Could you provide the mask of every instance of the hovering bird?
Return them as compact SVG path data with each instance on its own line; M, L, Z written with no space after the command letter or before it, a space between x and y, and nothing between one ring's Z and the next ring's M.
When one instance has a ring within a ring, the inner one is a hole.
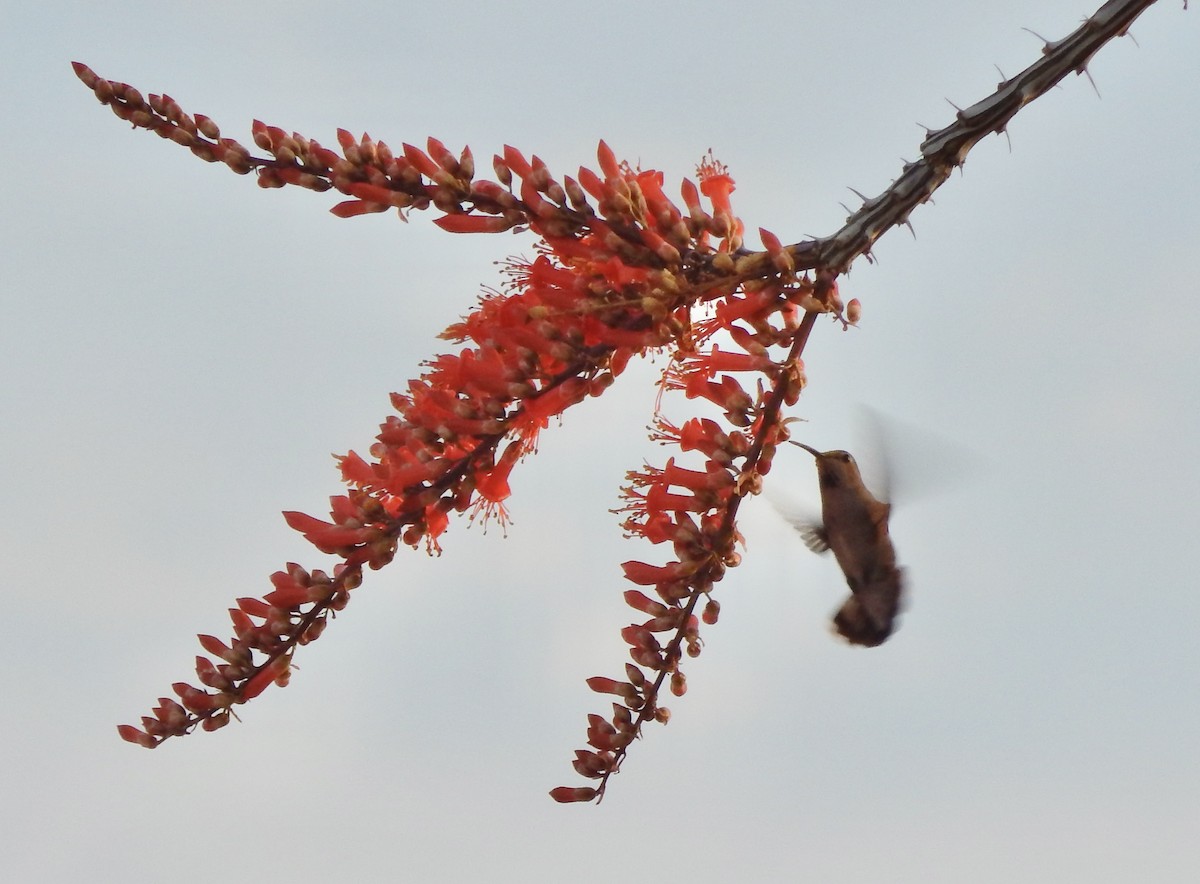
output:
M791 520L810 549L819 553L832 550L852 593L833 617L836 632L852 644L870 647L881 645L892 633L903 598L903 571L897 567L895 550L889 535L890 504L877 500L865 486L855 459L844 450L819 451L807 445L792 441L815 457L822 500L822 524Z

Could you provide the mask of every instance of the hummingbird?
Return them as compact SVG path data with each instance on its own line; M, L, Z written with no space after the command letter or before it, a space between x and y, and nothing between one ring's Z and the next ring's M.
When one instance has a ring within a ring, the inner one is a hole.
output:
M902 570L897 567L895 550L889 535L890 504L876 499L864 484L857 464L852 455L843 450L819 451L805 444L788 440L815 456L822 501L822 524L794 522L809 549L819 553L832 550L852 593L832 619L836 631L850 643L870 647L881 645L892 633L903 595Z

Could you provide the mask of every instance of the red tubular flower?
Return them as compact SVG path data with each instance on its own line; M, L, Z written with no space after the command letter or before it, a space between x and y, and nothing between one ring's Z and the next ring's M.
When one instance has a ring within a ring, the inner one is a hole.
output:
M675 581L686 574L683 563L677 561L660 566L655 566L635 561L628 561L621 565L627 580L638 585L656 585Z
M362 457L352 451L347 454L337 458L343 481L361 487L374 485L378 480L375 466L366 462Z
M435 178L442 168L430 158L423 150L404 142L402 148L405 159L425 177L431 179Z
M515 226L515 222L504 216L481 215L471 214L450 214L434 219L433 223L443 230L452 233L497 233L506 231Z
M263 598L273 606L286 609L293 609L313 601L310 589L294 584L286 587L278 588L268 594Z
M736 380L724 374L719 382L706 380L704 374L696 374L687 377L677 388L682 388L689 399L704 398L728 411L741 410L749 407L753 401Z
M241 698L243 702L251 700L258 696L269 686L274 682L275 677L270 669L264 668L249 680L242 689L241 694Z
M635 609L656 617L666 615L670 609L665 605L646 596L638 590L626 590L623 596L627 604Z
M764 247L770 256L774 266L785 278L790 276L795 270L794 258L786 250L777 236L763 228L759 228L759 234Z
M532 167L521 152L517 149L509 145L505 145L503 149L503 159L508 168L515 174L523 179L532 176Z
M697 176L700 181L700 190L710 201L716 210L732 217L732 210L730 202L730 195L736 189L734 180L729 176L727 167L714 158L710 149L708 156L697 167Z
M366 540L368 528L345 528L322 521L306 514L294 511L288 511L283 514L289 526L303 534L312 544L325 553L333 553L340 549L356 546Z
M609 179L621 177L621 171L620 166L611 148L607 145L605 141L601 140L598 145L597 152L598 161L602 171Z
M588 392L587 383L579 378L571 378L559 385L526 401L521 411L512 422L513 429L521 438L535 438L538 431L548 426L549 419L562 413L567 408L585 398Z
M709 463L704 472L687 469L677 465L674 458L670 458L663 470L662 477L664 485L683 487L695 491L709 491L732 487L734 480L727 470L716 464Z
M712 508L711 502L699 495L671 493L663 485L655 485L648 490L645 499L646 509L651 512L691 512L704 513Z
M700 374L707 378L713 378L718 372L737 371L754 371L766 374L771 372L779 366L766 355L759 355L742 352L723 351L715 345L710 352L690 354L682 371L687 374Z
M720 327L728 327L737 320L760 317L777 307L781 308L784 303L780 296L779 289L773 286L765 286L752 292L742 292L725 298L716 308L716 317Z
M511 495L508 479L512 469L523 452L521 442L511 442L493 467L478 470L475 476L475 486L482 497L491 503L501 503Z
M347 185L345 192L361 200L390 205L395 192L378 185L366 182L352 182Z
M365 202L358 200L350 200L338 203L330 209L331 213L341 218L348 218L361 215L386 211L391 207L386 203Z
M609 194L608 190L598 175L593 171L585 167L580 167L577 174L578 182L591 197L599 202L608 198Z

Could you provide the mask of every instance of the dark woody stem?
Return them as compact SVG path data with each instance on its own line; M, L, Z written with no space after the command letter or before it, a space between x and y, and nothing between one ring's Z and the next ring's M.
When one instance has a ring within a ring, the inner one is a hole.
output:
M869 254L874 243L889 229L906 223L914 208L928 201L978 142L991 133L1002 133L1020 109L1045 93L1071 73L1086 73L1090 59L1107 42L1126 33L1134 20L1156 0L1109 0L1070 35L1057 41L1044 42L1041 58L1013 77L1002 81L993 94L958 112L955 121L941 130L930 131L920 146L921 159L906 163L900 176L883 192L868 200L847 218L845 226L830 236L798 243L787 247L797 270L824 269L836 275L846 272L857 258ZM755 253L738 260L737 281L774 276L776 272L768 253Z

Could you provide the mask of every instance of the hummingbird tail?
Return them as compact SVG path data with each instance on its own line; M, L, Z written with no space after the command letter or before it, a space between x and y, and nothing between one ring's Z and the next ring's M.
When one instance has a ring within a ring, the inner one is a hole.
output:
M862 586L849 597L833 618L833 624L838 634L852 644L868 647L878 647L892 634L901 605L902 587L901 571L896 569L884 577Z

